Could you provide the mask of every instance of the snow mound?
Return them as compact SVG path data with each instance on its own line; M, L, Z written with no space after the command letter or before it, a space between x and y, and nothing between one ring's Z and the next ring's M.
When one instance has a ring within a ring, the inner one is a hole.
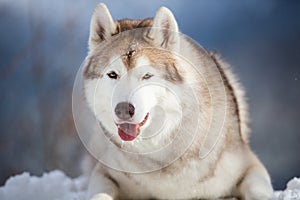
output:
M3 187L0 187L0 200L20 200L18 199L27 200L85 200L87 180L87 178L83 176L73 179L67 176L61 171L57 170L48 173L44 173L41 177L31 176L29 173L25 172L19 175L11 177L8 179ZM272 200L300 200L300 178L294 178L288 182L287 187L284 191L275 191Z
M288 182L287 187L284 191L276 191L272 200L300 200L300 178L294 178Z
M86 177L79 177L75 179L72 179L68 177L61 171L56 170L51 172L42 174L42 177L30 176L30 174L26 172L9 178L6 182L4 186L0 188L0 199L3 200L59 200L85 200L85 193Z

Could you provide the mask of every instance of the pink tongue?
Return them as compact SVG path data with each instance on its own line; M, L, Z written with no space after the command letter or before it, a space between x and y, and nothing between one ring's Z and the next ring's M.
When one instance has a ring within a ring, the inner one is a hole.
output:
M124 123L125 124L120 124L118 128L118 133L122 140L127 141L131 141L135 139L139 133L139 126L138 124L134 124Z

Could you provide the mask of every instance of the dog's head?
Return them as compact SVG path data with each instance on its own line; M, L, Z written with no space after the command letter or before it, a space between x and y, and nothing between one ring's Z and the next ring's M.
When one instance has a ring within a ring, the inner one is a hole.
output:
M153 19L137 20L125 20L113 21L113 20L107 8L104 4L99 4L96 8L91 20L89 43L89 54L87 58L84 73L84 82L86 99L93 112L103 127L119 141L135 141L141 139L150 139L156 137L160 137L170 132L179 125L182 115L182 105L181 86L184 82L184 72L179 63L179 58L176 53L180 47L180 40L178 37L178 28L177 23L172 13L168 9L163 7L158 10L156 15Z

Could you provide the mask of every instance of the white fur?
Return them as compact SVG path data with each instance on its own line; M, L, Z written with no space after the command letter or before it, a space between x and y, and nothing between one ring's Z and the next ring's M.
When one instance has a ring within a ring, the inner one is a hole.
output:
M96 47L94 41L98 41L102 39L100 37L103 33L103 38L106 39L108 39L113 32L115 31L116 27L114 22L108 9L105 4L101 3L99 4L98 4L94 12L93 16L91 20L90 29L89 48L91 50L92 50ZM102 34L101 29L105 30L104 31Z
M150 141L155 145L159 145L159 141L163 139L160 137L168 137L166 133L170 133L173 129L180 121L182 108L180 106L179 98L180 94L176 94L173 92L176 88L170 86L167 82L159 78L160 74L155 68L151 66L149 60L145 57L140 57L137 61L136 67L132 71L127 72L125 67L120 58L120 56L116 56L109 61L110 65L106 67L103 73L103 77L99 79L87 80L85 82L85 95L92 110L96 117L109 132L114 134L120 140L117 135L117 129L115 123L120 122L118 118L114 113L114 109L118 103L125 102L129 102L135 106L135 114L132 119L131 123L141 123L149 112L149 117L145 125L141 129L140 137L137 138L137 141L151 138L156 135L156 138ZM118 73L120 77L120 80L115 80L109 79L106 75L109 71L114 71ZM154 75L150 80L142 80L142 78L146 73L150 73ZM164 129L159 128L164 126ZM174 113L179 113L175 115Z
M157 163L172 164L164 169L141 174L127 173L104 167L97 162L92 172L88 195L92 200L131 199L191 199L195 198L212 199L230 196L236 196L246 200L268 200L272 192L272 188L268 173L260 162L248 147L248 136L246 104L244 100L244 93L228 67L217 57L215 62L206 53L194 47L186 38L182 38L175 34L178 30L177 23L171 11L165 8L160 8L153 21L153 26L149 32L149 37L154 39L155 45L176 52L172 52L177 64L177 68L184 78L184 82L176 83L162 78L162 71L151 64L150 60L146 55L139 57L134 67L128 70L121 59L121 55L113 55L104 70L101 77L85 80L85 93L87 101L95 116L108 132L112 134L117 143L122 144L122 149L140 153L139 159L134 158L127 154L119 153L112 149L104 141L94 140L102 149L98 152L114 164L119 164L127 169L144 170L149 166L155 168ZM119 119L114 113L115 106L121 102L129 102L134 105L136 110L131 122L140 123L149 112L149 118L146 123L141 129L140 135L132 142L122 142L117 133L116 123ZM91 24L91 33L92 37L99 26L94 22L99 17L106 33L112 32L114 28L108 9L101 3L96 9ZM241 111L239 124L237 120L236 108L233 99L235 94L237 98L237 106ZM106 74L111 71L115 71L119 76L118 80L109 79ZM162 144L168 147L160 155L158 149ZM148 72L154 76L147 80L141 78ZM221 65L225 77L221 76L216 64ZM151 151L155 153L142 157L143 153ZM173 157L177 152L181 157L175 161ZM233 91L229 91L227 84L232 85ZM224 78L228 78L228 84ZM167 146L171 141L172 145ZM93 49L93 44L89 46Z
M175 18L170 10L164 7L161 7L157 12L153 22L152 28L149 33L149 36L153 38L156 43L156 44L161 45L170 50L178 50L179 46L178 39L178 33L179 31L177 23L175 19Z

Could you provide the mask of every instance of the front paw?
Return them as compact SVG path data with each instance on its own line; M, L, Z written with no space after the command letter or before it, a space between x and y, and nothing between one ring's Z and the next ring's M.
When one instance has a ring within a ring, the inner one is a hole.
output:
M270 200L272 195L272 190L268 188L263 189L259 188L256 188L256 189L248 191L248 192L245 196L245 200Z
M95 195L89 200L113 200L113 198L109 195L104 193L100 193Z

